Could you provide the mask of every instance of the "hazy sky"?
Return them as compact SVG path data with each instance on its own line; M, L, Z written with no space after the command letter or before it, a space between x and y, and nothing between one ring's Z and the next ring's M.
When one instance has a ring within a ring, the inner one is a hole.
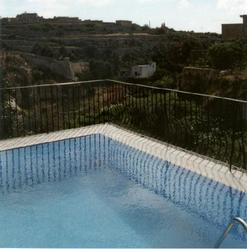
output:
M166 22L167 26L179 30L190 30L206 32L208 31L215 32L221 32L221 23L230 23L241 22L239 14L247 14L247 0L0 0L0 16L14 16L25 11L30 12L36 12L44 17L63 16L77 16L83 19L98 19L106 21L113 21L117 19L128 19L142 25L151 22L151 27L160 26L161 22Z

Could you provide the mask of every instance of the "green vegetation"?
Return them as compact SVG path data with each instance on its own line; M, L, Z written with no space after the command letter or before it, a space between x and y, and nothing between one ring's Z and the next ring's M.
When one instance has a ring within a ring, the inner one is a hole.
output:
M166 28L161 28L151 29L147 26L141 27L133 24L131 28L124 28L120 26L106 25L99 22L86 22L82 24L73 24L53 23L26 25L3 25L3 33L9 40L3 42L6 51L10 51L14 50L28 52L47 57L62 60L66 57L75 62L80 61L90 62L90 71L78 74L78 80L89 80L107 78L129 81L135 83L147 84L161 87L172 88L210 94L215 94L223 96L246 99L246 86L247 74L241 71L247 67L247 46L245 41L227 42L222 42L220 35L208 33L179 32ZM221 75L210 82L201 77L193 80L197 83L183 85L183 69L188 66L205 68L209 67L218 70L229 70L226 77ZM152 78L143 80L128 79L121 72L127 71L134 65L150 63L149 62L154 60L157 64L157 71ZM52 72L39 68L35 68L31 65L27 65L32 72L31 80L24 79L23 73L19 77L23 79L13 79L13 84L20 84L18 81L26 82L26 84L33 84L36 79L38 84L42 82L43 76L43 83L58 81L63 82L67 80L56 75Z
M237 42L231 43L226 42L228 43L222 43L216 44L210 47L209 50L209 61L211 66L217 69L223 70L228 69L233 69L237 67L241 67L243 66L244 54L244 49L241 43Z
M51 47L47 44L36 43L33 48L32 51L32 53L43 56L49 57L53 57L55 56L54 52Z
M20 54L11 53L7 53L5 58L4 61L4 65L1 69L1 82L2 86L0 87L8 87L21 86L45 84L64 81L64 79L60 76L47 69L36 67L27 62Z

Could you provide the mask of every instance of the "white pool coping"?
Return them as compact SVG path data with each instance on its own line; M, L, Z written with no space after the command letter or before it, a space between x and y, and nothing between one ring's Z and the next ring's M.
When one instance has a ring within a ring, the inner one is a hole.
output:
M192 152L186 151L180 148L167 144L158 141L141 135L121 128L111 124L101 124L80 128L60 131L47 134L34 135L26 137L9 139L0 141L0 151L23 147L62 140L95 134L101 134L127 145L167 161L178 166L189 170L203 176L226 185L227 186L247 193L247 174L243 172L234 169L231 173L228 168L223 164L212 159L201 156Z

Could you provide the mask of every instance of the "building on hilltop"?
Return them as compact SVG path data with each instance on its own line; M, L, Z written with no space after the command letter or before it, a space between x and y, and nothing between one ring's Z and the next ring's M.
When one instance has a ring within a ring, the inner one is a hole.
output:
M14 24L29 24L43 22L46 20L41 16L37 16L39 15L36 13L29 13L25 12L25 13L20 14L13 18L11 17L10 19L9 17L3 18L1 19L2 23L7 24L7 23Z
M15 18L11 18L7 17L6 18L2 18L0 19L1 23L2 24L6 24L14 22Z
M61 16L57 17L55 16L52 20L53 22L64 23L70 23L77 22L81 22L81 20L77 17L71 17L63 16L59 17Z
M56 23L78 23L82 21L77 17L66 17L68 16L62 17L56 17L46 19L36 13L29 13L25 12L16 16L15 18L3 18L2 22L4 23L23 24L28 24L44 22L47 23L51 22Z
M246 38L247 36L247 15L241 15L241 16L243 19L243 34Z
M103 24L103 20L95 20L88 19L81 21L85 24L93 24L91 23L96 24Z
M243 18L243 23L229 24L222 24L222 36L224 40L233 40L247 38L247 15L242 15L239 17Z
M25 13L17 15L15 19L16 22L19 23L28 23L26 24L33 23L41 22L45 19L42 17L38 16L38 14L36 13L29 13L25 12Z
M132 21L124 20L116 20L116 24L122 26L127 27L132 26Z

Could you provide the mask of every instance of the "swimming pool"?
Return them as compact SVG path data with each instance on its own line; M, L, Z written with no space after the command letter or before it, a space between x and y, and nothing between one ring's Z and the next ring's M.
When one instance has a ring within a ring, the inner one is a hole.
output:
M234 216L247 217L247 196L245 192L209 178L160 158L152 154L119 141L103 134L98 133L54 141L7 149L0 152L0 184L1 190L0 221L3 228L0 232L0 247L7 247L213 247L226 226ZM247 236L240 228L236 228L227 239L222 246L227 247L246 247Z

